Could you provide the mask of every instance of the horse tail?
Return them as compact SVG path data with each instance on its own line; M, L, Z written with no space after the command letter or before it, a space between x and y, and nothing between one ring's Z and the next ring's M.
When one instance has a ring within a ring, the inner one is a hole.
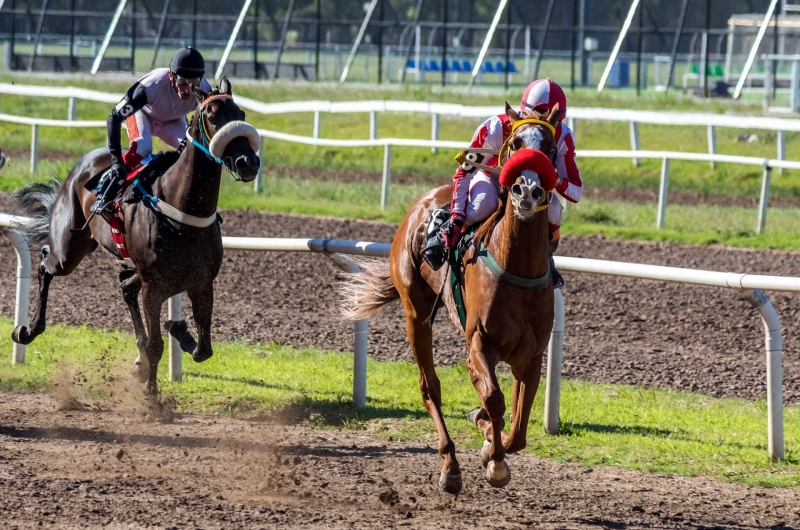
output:
M54 179L48 183L35 183L29 184L20 189L10 193L11 197L15 200L22 215L32 219L28 222L12 222L12 229L21 234L29 244L38 244L43 242L49 234L51 221L53 203L61 186L60 182Z
M343 279L338 288L341 299L340 309L343 316L349 320L359 320L367 318L388 304L401 297L391 280L388 261L354 257L350 256L347 260L359 268L362 272L349 272L343 273Z

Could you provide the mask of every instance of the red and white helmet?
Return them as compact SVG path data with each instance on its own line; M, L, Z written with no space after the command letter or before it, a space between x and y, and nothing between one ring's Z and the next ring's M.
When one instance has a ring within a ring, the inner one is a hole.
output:
M536 109L542 111L549 111L558 103L560 113L559 120L565 119L567 110L567 104L566 97L561 87L549 78L536 80L529 84L522 95L520 106L520 111L524 112Z

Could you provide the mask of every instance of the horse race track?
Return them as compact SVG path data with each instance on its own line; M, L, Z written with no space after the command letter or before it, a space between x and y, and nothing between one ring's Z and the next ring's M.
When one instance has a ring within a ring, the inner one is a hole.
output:
M4 528L50 527L61 528L201 528L470 528L476 525L497 528L727 528L800 527L800 494L795 490L770 490L710 482L704 479L651 475L609 468L595 469L551 462L526 455L509 456L513 482L503 490L495 490L485 482L476 451L461 452L465 490L456 498L440 492L437 483L439 460L433 448L420 444L401 444L363 435L283 424L275 417L271 423L242 421L202 415L176 415L159 421L144 418L143 410L59 410L53 397L34 394L4 393L0 395L0 487Z
M696 478L673 477L554 463L524 454L509 457L513 481L504 491L494 490L485 482L476 451L460 451L465 489L457 499L439 492L437 484L440 461L434 449L423 444L400 444L362 434L311 428L272 417L268 422L235 420L215 416L164 414L158 420L145 408L129 410L100 405L65 411L52 396L0 392L0 490L3 520L13 526L222 527L461 528L482 521L493 527L616 528L747 528L785 526L800 528L800 491L766 490ZM565 377L600 382L618 382L753 399L763 399L765 379L762 325L757 313L730 291L566 273ZM352 349L352 325L338 320L333 289L335 269L322 255L228 252L216 287L215 340L237 339L344 350ZM800 275L800 254L610 241L599 237L580 239L565 237L559 252L566 255L710 269ZM113 261L98 251L71 276L54 280L49 305L50 322L132 330L118 287ZM390 242L394 227L385 224L227 211L222 231L227 235L290 237L324 236ZM800 404L800 359L797 355L799 297L772 293L784 329L786 402ZM380 359L410 359L401 312L396 306L370 322L370 355ZM8 242L0 237L0 315L13 313L15 258ZM436 355L439 363L464 362L463 338L442 318L437 323Z

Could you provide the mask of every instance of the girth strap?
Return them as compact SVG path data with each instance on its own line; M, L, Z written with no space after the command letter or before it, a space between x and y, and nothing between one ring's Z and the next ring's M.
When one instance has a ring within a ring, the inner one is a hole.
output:
M217 219L217 214L216 212L205 218L194 216L184 213L165 202L148 194L137 178L133 184L142 195L144 203L156 212L160 213L182 224L198 228L204 228L213 224Z
M498 280L525 289L540 289L546 287L549 283L551 274L549 262L548 260L547 270L544 275L538 278L534 278L530 279L514 275L502 268L485 245L482 242L477 252L482 261Z

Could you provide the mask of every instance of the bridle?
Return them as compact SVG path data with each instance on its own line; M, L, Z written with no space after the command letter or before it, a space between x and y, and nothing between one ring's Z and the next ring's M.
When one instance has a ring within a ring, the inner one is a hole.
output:
M191 135L191 126L187 127L186 135L187 139L196 147L206 154L209 159L226 168L233 178L238 181L242 180L231 166L224 160L212 154L208 147L210 145L212 137L207 133L210 129L207 116L204 111L206 107L211 101L218 100L233 100L232 96L228 94L217 94L208 97L202 102L198 110L197 126L200 137L200 143Z

